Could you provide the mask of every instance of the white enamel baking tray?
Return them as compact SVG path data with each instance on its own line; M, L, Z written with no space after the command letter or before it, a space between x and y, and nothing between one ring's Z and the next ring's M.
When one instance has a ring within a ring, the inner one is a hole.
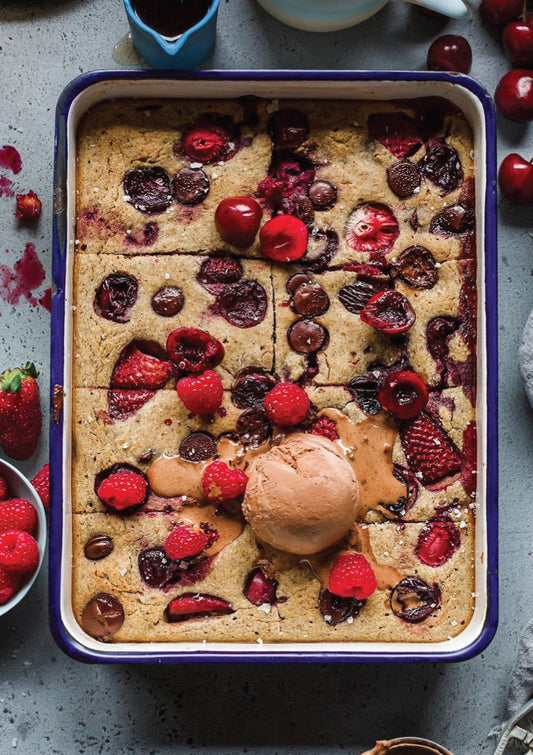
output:
M63 93L57 106L53 272L56 289L52 305L52 362L51 391L56 411L51 430L51 472L52 480L50 574L51 627L58 644L73 657L83 661L145 663L254 661L259 662L399 662L464 660L484 650L494 635L497 623L497 369L496 200L495 119L493 105L485 90L471 78L444 73L404 72L291 71L227 72L220 71L187 73L165 72L116 71L91 73L74 80ZM92 105L113 98L232 98L247 95L275 98L398 100L428 96L446 98L459 107L471 123L475 141L478 296L478 372L477 401L478 440L478 473L475 576L476 601L473 619L461 634L443 643L301 643L271 644L213 643L100 643L84 633L74 618L71 601L72 534L71 529L71 436L72 272L74 252L75 206L75 138L79 119Z

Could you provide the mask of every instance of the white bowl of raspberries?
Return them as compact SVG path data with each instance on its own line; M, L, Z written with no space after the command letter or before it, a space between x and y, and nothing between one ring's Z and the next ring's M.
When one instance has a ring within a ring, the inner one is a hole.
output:
M14 467L0 458L0 617L7 613L24 599L34 583L43 563L47 536L47 525L45 508L32 484Z

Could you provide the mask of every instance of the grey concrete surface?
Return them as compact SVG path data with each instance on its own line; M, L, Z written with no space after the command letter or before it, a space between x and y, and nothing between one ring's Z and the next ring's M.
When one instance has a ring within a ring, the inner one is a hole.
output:
M368 666L319 666L85 667L64 656L51 639L47 623L47 591L44 572L28 599L0 622L0 752L47 753L284 753L359 753L379 737L407 734L427 736L448 746L457 755L476 755L494 750L486 735L503 715L507 687L521 629L533 612L532 506L533 472L533 418L519 378L516 357L521 331L533 303L533 210L501 202L499 259L501 555L501 606L499 631L492 645L477 659L456 665ZM112 58L112 46L128 31L120 0L54 0L47 2L4 0L0 5L0 144L14 144L20 151L24 165L15 182L19 190L35 189L45 202L41 221L35 229L19 227L11 214L13 201L0 196L0 265L13 266L28 242L33 242L48 274L39 294L50 284L50 267L54 106L64 85L82 71L117 67ZM423 69L428 45L439 33L458 32L470 38L474 51L473 75L493 93L498 79L509 68L498 41L479 21L440 23L396 2L358 28L324 36L296 32L269 18L252 0L222 0L217 50L206 65L223 68L350 68ZM24 301L13 307L0 299L0 365L34 359L47 382L49 313ZM499 121L500 157L517 149L533 155L532 128ZM48 455L45 436L36 456L21 467L29 473L37 471Z

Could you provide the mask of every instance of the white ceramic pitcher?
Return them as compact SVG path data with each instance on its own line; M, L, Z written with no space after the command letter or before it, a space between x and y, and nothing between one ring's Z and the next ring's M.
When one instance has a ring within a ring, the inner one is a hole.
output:
M276 18L293 27L309 31L317 31L322 32L339 30L358 24L376 13L389 2L394 0L257 0L261 6ZM407 0L407 1L453 18L466 18L480 6L482 0Z

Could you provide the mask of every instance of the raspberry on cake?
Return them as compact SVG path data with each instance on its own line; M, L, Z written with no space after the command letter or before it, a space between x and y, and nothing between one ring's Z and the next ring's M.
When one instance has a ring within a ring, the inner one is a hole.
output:
M188 410L194 414L205 415L212 414L218 410L222 406L223 390L222 382L219 376L212 370L207 370L201 374L182 378L177 382L177 392L178 396Z
M104 103L91 109L78 128L78 242L74 259L73 422L73 608L83 630L103 642L318 642L442 642L461 633L473 614L476 470L476 285L473 139L466 117L443 101L366 102L240 101L185 100ZM3 520L0 502L0 525L25 530L24 515L14 510ZM0 597L11 587L0 565Z
M215 502L221 502L234 499L240 496L245 492L248 481L248 477L242 470L230 468L227 464L222 461L215 461L208 465L203 474L202 479L202 486L204 493L208 500Z

